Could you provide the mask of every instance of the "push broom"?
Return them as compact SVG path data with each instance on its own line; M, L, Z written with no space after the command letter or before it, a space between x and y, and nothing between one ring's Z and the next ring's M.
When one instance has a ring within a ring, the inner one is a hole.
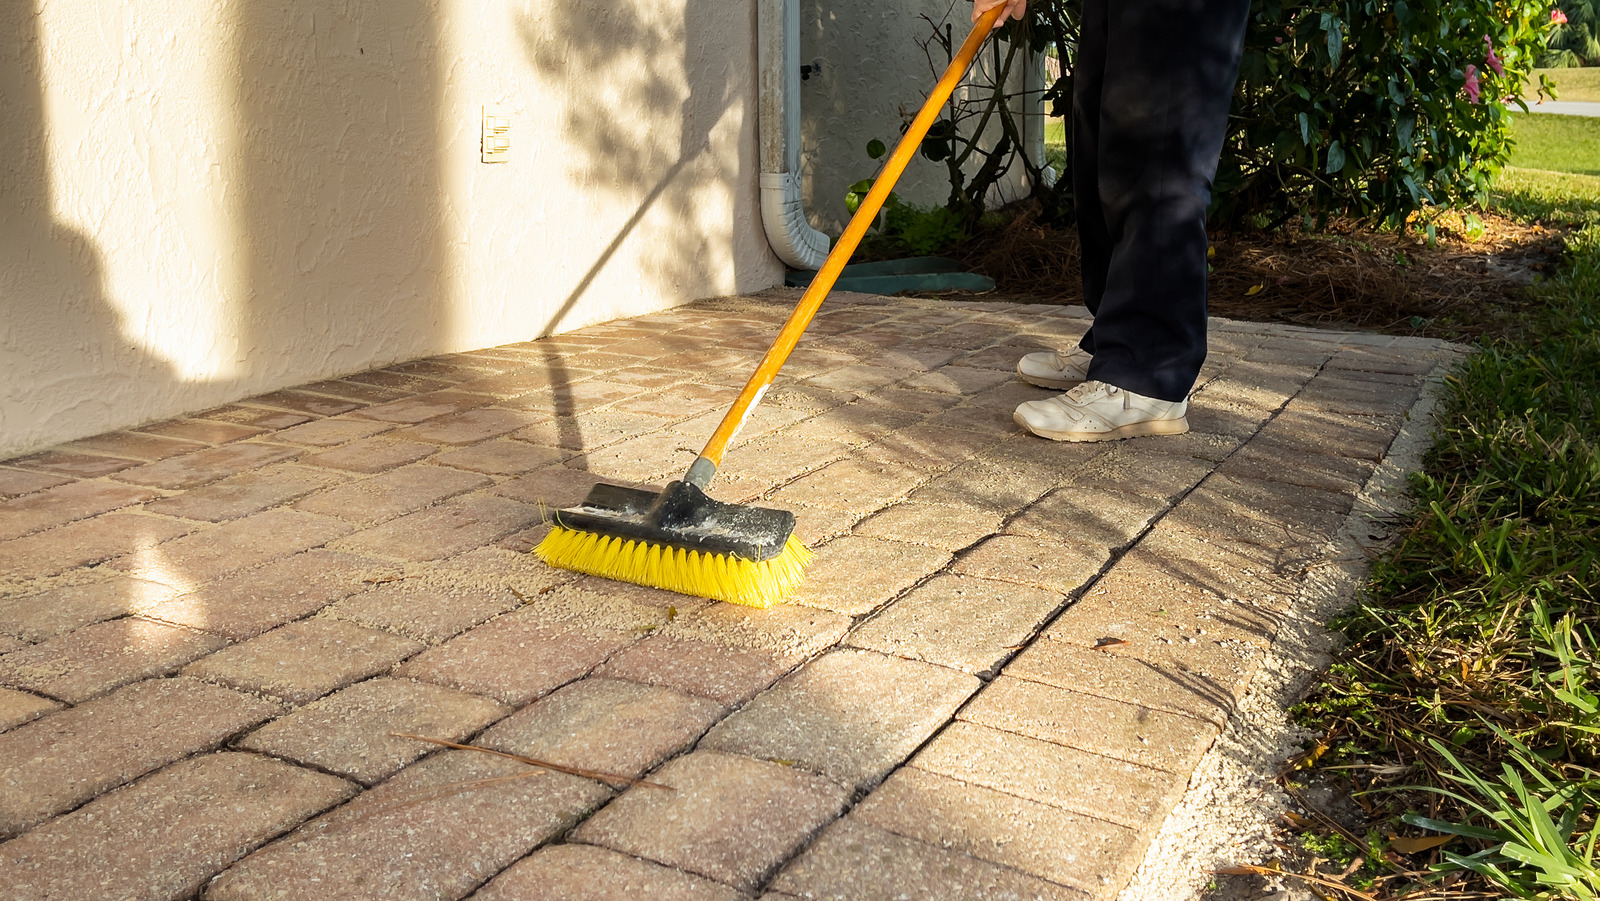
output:
M581 505L555 513L551 530L534 552L549 565L627 582L766 609L796 590L813 555L794 534L795 516L787 511L719 502L705 494L730 441L750 416L805 331L934 122L1003 12L1003 5L982 15L897 145L878 178L755 371L686 475L659 492L598 483Z

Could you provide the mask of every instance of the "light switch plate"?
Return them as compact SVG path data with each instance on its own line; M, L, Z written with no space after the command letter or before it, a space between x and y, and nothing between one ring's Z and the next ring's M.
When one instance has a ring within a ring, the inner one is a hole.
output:
M497 105L483 106L481 160L485 163L501 163L508 162L510 158L510 120L504 109Z

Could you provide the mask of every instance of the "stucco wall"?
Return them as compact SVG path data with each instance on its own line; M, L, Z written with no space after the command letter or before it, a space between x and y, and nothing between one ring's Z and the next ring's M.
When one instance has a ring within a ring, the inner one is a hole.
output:
M755 128L754 4L747 0L163 0L134 4L95 0L0 0L0 405L0 458L68 439L167 417L269 390L430 354L507 343L722 293L759 289L782 278L759 222ZM501 103L512 118L512 162L479 163L481 106Z
M901 125L915 115L948 61L942 46L930 45L933 63L921 45L931 37L932 25L921 16L948 27L957 48L970 31L970 3L947 0L899 0L889 3L861 0L801 0L801 59L805 62L822 61L822 74L801 83L805 186L807 213L815 226L836 236L849 218L843 199L850 184L874 176L880 165L866 154L866 144L875 137L891 147L899 140ZM924 206L944 205L951 189L946 164L916 157L895 190L906 201ZM1014 108L1027 135L1034 160L1042 160L1042 109L1036 101L1018 99ZM1014 66L1009 84L1014 92L1039 86L1042 59L1023 57ZM968 83L992 83L995 41L991 41L980 54ZM1021 181L1021 166L1015 166L992 201L1016 196ZM979 161L970 161L967 170L975 171ZM969 91L965 85L956 92L958 98Z

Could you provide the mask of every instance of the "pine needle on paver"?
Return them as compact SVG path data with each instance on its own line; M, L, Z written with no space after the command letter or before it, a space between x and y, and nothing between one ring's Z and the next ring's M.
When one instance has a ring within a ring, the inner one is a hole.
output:
M609 783L618 783L630 786L643 786L671 791L673 787L638 778L557 764L513 753L408 733L390 733L394 737L420 741L458 750L473 751L506 758L539 768ZM537 775L536 771L525 775ZM520 776L511 778L524 778Z

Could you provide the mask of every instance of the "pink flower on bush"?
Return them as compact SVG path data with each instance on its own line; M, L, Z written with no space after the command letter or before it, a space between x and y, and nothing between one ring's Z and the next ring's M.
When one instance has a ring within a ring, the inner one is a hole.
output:
M1477 67L1469 64L1464 69L1465 79L1464 87L1471 103L1475 104L1479 102L1481 88L1479 83Z
M1551 11L1551 21L1555 24L1567 24L1569 20L1565 13L1560 8Z
M1503 76L1504 72L1502 62L1495 52L1491 38L1485 34L1484 38L1487 49L1486 65L1498 75Z

